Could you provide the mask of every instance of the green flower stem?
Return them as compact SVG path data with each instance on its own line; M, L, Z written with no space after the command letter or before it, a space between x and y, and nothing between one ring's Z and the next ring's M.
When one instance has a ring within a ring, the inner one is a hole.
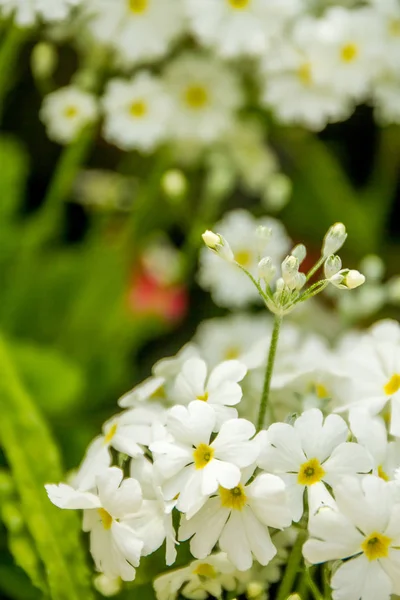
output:
M311 592L314 599L315 600L326 600L319 590L312 578L311 573L309 568L305 568L305 574L306 580L308 587Z
M274 325L271 340L264 382L263 390L261 398L258 420L257 429L259 431L263 428L269 397L271 381L278 343L281 324L282 320L282 316L275 315Z
M319 269L324 263L327 257L321 256L319 260L317 262L310 270L307 274L306 279L307 283L311 278Z
M62 226L62 218L64 203L69 196L77 174L82 165L85 161L89 153L93 143L95 135L95 127L87 127L79 136L75 141L64 148L51 181L49 185L41 208L35 216L29 222L26 241L29 248L37 246L53 237L57 237Z
M290 555L287 564L277 595L276 600L286 600L292 591L294 586L295 581L298 574L300 565L302 558L302 548L307 536L307 529L301 529L294 544Z
M20 49L25 40L29 36L29 31L15 27L11 24L5 25L5 33L1 32L3 40L0 46L0 121L2 114L4 105L4 101L15 80L16 66Z

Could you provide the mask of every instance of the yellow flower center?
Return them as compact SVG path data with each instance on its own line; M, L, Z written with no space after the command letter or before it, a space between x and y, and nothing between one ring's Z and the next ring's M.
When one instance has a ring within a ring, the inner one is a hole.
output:
M388 537L380 533L374 532L367 537L361 545L362 550L366 556L370 561L379 559L387 557L392 540Z
M217 573L214 567L211 565L207 563L201 563L194 569L193 574L195 574L201 577L209 579L214 579L217 577Z
M318 398L322 400L330 397L327 388L322 384L316 384L315 387L315 392Z
M229 5L233 8L239 10L241 10L245 8L249 5L251 0L227 0Z
M400 388L400 375L396 373L397 374L394 374L384 386L384 390L386 395L390 396L396 393Z
M209 395L207 391L202 395L197 396L197 400L201 401L206 402L208 401Z
M239 485L231 489L227 489L220 486L219 489L219 493L221 501L221 504L223 507L235 510L243 510L247 501L247 497L243 485L239 483Z
M233 360L238 358L240 354L240 349L237 347L232 346L232 347L227 348L224 354L225 361L226 360Z
M143 13L147 10L148 6L148 1L150 0L128 0L128 8L131 12L135 14L139 14Z
M389 35L393 36L394 37L400 37L400 19L392 19L389 21L389 25L388 27L389 31Z
M78 110L76 106L75 106L72 105L65 108L64 113L65 117L69 119L72 119L77 116L79 111Z
M300 485L312 485L322 480L325 474L325 472L320 463L318 459L313 458L308 461L302 464L299 471L297 480Z
M115 435L118 427L116 423L112 425L105 436L104 440L104 444L107 445L111 442Z
M311 67L310 63L306 62L305 61L298 69L297 73L299 78L301 82L302 83L307 86L311 84L312 82Z
M141 100L137 100L137 101L132 102L129 108L129 111L131 115L135 118L141 118L147 114L147 106L145 102Z
M203 469L212 459L214 455L215 451L212 447L202 443L194 450L193 454L194 462L196 469Z
M105 509L101 508L97 509L101 519L104 529L108 530L110 529L112 524L112 520L113 520L111 516Z
M204 108L208 101L208 93L206 89L201 85L192 85L186 88L185 95L185 100L188 106L193 109L197 110L198 109Z
M250 252L246 250L238 251L235 255L235 259L237 263L243 267L246 267L250 265L252 258L252 256Z
M378 476L385 481L389 481L390 479L386 472L383 469L381 465L379 465L378 470Z
M353 43L348 43L341 48L341 53L340 53L342 61L347 62L345 63L350 63L356 59L358 55L359 51L357 45Z

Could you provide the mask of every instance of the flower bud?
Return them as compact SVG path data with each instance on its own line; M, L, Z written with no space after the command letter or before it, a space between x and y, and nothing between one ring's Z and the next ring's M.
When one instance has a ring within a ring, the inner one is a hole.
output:
M356 270L343 269L328 279L334 286L343 289L354 289L362 285L365 281L365 276Z
M307 252L306 247L302 244L298 244L292 249L291 254L293 256L298 259L300 265L303 262L306 257Z
M358 271L356 270L349 270L347 275L345 278L345 284L348 289L354 289L360 286L365 283L365 276Z
M282 278L287 286L292 289L296 288L296 284L298 273L299 265L299 261L295 256L289 255L284 260L281 266L282 274Z
M203 240L205 245L225 260L229 262L234 262L234 256L232 251L227 241L223 237L222 235L213 232L207 229L202 235Z
M336 223L330 228L325 236L322 249L322 255L326 257L338 251L343 245L347 237L346 229L343 223Z
M324 271L325 277L326 279L330 279L340 271L342 267L342 262L339 256L335 255L330 255L326 260L324 266Z
M263 279L268 284L274 279L276 272L276 268L273 264L271 257L264 257L258 264L258 274L259 278Z

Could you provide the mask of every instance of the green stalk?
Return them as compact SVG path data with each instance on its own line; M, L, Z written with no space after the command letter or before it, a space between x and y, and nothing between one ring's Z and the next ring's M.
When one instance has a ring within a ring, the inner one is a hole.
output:
M295 542L288 560L285 572L281 581L276 600L286 600L292 591L299 569L302 557L302 548L307 536L307 532L305 529L301 529Z
M85 161L89 153L94 140L95 127L87 127L74 142L68 145L63 149L55 171L49 185L41 208L37 214L30 220L27 233L27 243L29 247L36 246L53 237L57 237L62 226L62 219L64 203L69 196L77 174L82 165Z
M310 270L307 274L306 278L306 282L308 282L311 278L318 270L323 264L325 262L326 258L327 257L321 256L319 260L317 262Z
M305 573L306 581L309 588L313 596L314 600L324 600L324 597L319 590L317 586L313 580L310 571L310 569L306 568Z
M20 49L28 34L27 30L21 29L9 24L6 27L6 32L0 47L0 122L4 106L5 99L15 80L15 69Z
M281 324L282 322L282 316L275 315L274 325L271 340L263 388L260 405L257 427L258 431L259 431L263 428L269 397L271 381L278 343Z

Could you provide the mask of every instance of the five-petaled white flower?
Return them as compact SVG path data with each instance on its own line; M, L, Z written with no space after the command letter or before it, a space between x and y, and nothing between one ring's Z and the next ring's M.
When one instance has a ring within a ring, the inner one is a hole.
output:
M262 565L267 565L277 552L271 540L268 527L281 529L289 526L292 520L286 497L285 484L278 476L267 474L260 474L249 484L245 485L254 469L244 473L241 482L231 489L220 486L217 495L209 499L196 515L190 518L182 518L178 539L185 540L191 538L190 547L192 555L201 559L209 555L217 542L231 561L239 570L244 571L252 567L253 557Z
M218 431L224 421L237 417L237 410L233 406L239 403L242 397L242 390L238 382L242 380L247 373L247 369L243 364L236 360L225 361L216 366L207 377L207 365L201 358L193 358L185 362L176 380L174 393L177 403L188 404L192 401L197 400L205 402L215 411L216 419L214 430Z
M329 415L324 422L322 412L317 409L310 409L302 414L295 422L293 426L285 423L273 423L267 431L259 434L261 448L259 464L265 470L279 475L285 482L294 521L299 521L303 513L303 501L304 491L307 490L310 513L320 505L326 503L327 494L325 484L335 486L343 476L369 473L372 467L371 457L363 447L356 443L346 442L349 432L345 421L337 415Z
M139 564L144 542L129 524L129 520L140 510L142 503L142 496L140 484L134 479L130 478L123 480L123 471L116 467L111 467L96 477L97 493L83 492L77 490L66 484L52 485L46 485L46 490L51 501L60 508L67 509L84 509L83 529L90 533L90 550L98 570L111 577L119 577L126 582L135 579L135 569Z
M310 519L309 529L311 536L302 549L305 559L314 564L341 559L346 559L332 576L333 600L389 600L390 594L400 594L400 503L396 502L392 486L376 476L370 475L360 480L346 476L335 489L336 505L324 507Z
M244 419L232 419L224 423L215 439L211 440L212 431L215 431L216 415L214 410L204 402L197 400L190 403L187 407L178 405L170 409L167 418L167 431L173 436L173 440L157 441L150 445L158 473L165 479L162 487L165 499L170 500L178 495L177 508L190 516L196 513L206 501L209 496L217 490L219 486L229 489L238 485L241 475L240 468L247 467L257 460L259 452L258 440L250 440L255 434L255 425Z

